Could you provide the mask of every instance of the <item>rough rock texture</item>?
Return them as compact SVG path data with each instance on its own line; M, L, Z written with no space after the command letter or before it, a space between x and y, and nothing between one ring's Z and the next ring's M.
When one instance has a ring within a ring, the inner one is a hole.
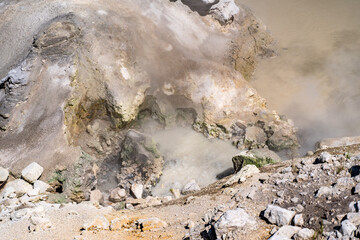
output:
M9 176L9 171L7 169L0 167L0 183L2 183L6 181L7 181L7 180Z
M129 190L131 186L136 186L132 184L142 185L145 190L147 191L151 190L152 185L156 184L161 175L163 167L164 161L157 148L156 144L152 138L146 135L140 133L134 130L129 130L126 135L121 147L119 172L117 176L120 188L121 187ZM141 195L135 197L141 198L142 192L141 188Z
M206 2L215 14L228 23L222 26L212 15L191 12L182 1L121 1L109 0L98 2L48 0L41 2L31 1L8 1L1 5L0 32L7 32L6 36L1 35L0 92L0 126L2 133L0 137L0 163L5 167L11 167L17 173L34 158L43 166L47 178L58 162L66 166L75 163L82 156L81 148L96 156L109 156L117 150L122 139L119 130L130 127L147 127L149 122L155 123L162 128L184 120L195 129L210 137L230 138L238 148L244 148L243 130L235 123L243 121L245 128L255 126L262 129L261 140L266 134L266 144L272 149L279 150L298 146L294 126L266 108L266 103L246 81L253 71L258 57L272 56L270 46L271 38L263 26L248 9L232 1ZM13 42L6 39L18 39Z
M42 174L44 169L38 163L34 162L32 163L22 170L21 174L24 179L31 183L33 183L37 180L39 179Z
M268 205L264 213L264 218L265 218L270 222L279 226L282 226L290 224L291 220L292 220L296 213L296 212L285 209L277 206L272 205Z

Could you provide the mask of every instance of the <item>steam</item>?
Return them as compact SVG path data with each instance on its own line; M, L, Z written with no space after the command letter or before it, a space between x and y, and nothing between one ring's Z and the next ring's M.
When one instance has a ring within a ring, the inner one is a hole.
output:
M158 132L153 135L154 139L159 143L160 152L164 155L165 165L160 181L153 190L153 195L170 195L169 189L174 188L180 189L193 178L202 187L203 187L217 180L217 175L227 172L227 170L232 169L232 157L240 152L236 149L230 144L231 143L215 139L207 139L201 134L196 132L191 129L183 128L174 128L172 129Z
M254 77L253 84L260 94L266 98L271 109L275 109L280 113L292 118L299 129L300 140L302 141L302 153L313 149L315 142L324 138L360 135L360 130L358 122L360 115L358 108L360 101L360 34L359 21L360 2L352 0L340 1L334 0L326 1L320 0L315 3L308 0L298 3L291 1L279 0L263 1L259 0L255 1L242 0L249 5L264 22L279 42L278 58L264 61L259 67ZM271 4L271 8L267 8L267 4Z

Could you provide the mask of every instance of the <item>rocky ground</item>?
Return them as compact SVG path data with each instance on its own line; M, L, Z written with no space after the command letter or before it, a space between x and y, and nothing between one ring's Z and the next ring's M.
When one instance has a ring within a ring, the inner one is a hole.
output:
M314 155L265 166L259 169L253 165L246 165L239 171L205 188L192 191L185 195L174 195L166 197L151 196L144 198L128 197L122 202L122 206L116 203L105 206L103 195L93 191L90 197L90 201L66 203L59 199L48 184L38 180L42 172L42 167L34 163L23 170L21 179L13 179L5 169L1 169L0 179L3 183L1 195L1 239L269 239L353 239L359 236L360 215L359 211L360 173L360 145L347 146L316 151Z

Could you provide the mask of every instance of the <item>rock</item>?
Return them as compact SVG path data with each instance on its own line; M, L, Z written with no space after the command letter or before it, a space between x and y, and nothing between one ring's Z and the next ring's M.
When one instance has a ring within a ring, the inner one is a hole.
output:
M359 183L355 186L354 191L355 192L353 193L358 194L360 193L360 183Z
M271 240L292 240L289 238L284 236L278 235L273 235L273 236L268 239Z
M6 195L10 196L11 192L12 192L16 194L16 197L20 197L29 191L33 189L32 185L21 179L16 179L16 180L9 182L8 182L0 196L0 198L8 197Z
M326 163L331 161L332 159L332 155L330 153L326 152L322 152L319 157L315 160L315 163Z
M36 180L34 183L34 189L38 189L40 194L44 193L50 190L51 188L52 187L48 184L40 180Z
M126 216L121 216L121 217L113 219L111 222L110 226L110 230L113 231L118 231L123 229L129 226L130 222L130 219Z
M193 179L185 185L181 191L181 193L185 195L188 194L193 193L200 190L200 188L194 179Z
M135 198L140 199L142 198L143 190L143 185L141 184L132 184L131 187L131 192L134 196Z
M345 220L341 222L341 226L340 231L344 236L351 236L349 237L353 236L354 231L356 230L356 226L349 220Z
M282 226L272 237L279 236L286 237L284 238L290 239L297 233L302 229L300 227L285 225L286 226ZM274 238L269 238L272 239Z
M180 198L181 194L179 189L177 189L171 188L170 191L174 197L176 199Z
M316 150L320 150L330 148L345 146L356 144L359 144L360 142L360 137L358 136L354 137L348 137L336 138L332 138L324 139L316 143Z
M98 230L108 230L110 225L109 226L109 221L103 216L99 215L88 221L84 224L82 229L87 230L85 231Z
M90 202L93 204L98 204L102 205L104 202L104 197L101 191L97 189L90 192Z
M296 235L295 233L294 240L308 240L313 239L313 237L315 233L315 231L311 229L305 228L301 229Z
M281 161L281 158L274 152L268 149L251 149L253 150L243 152L233 157L232 160L235 172L238 172L243 166L250 165L254 165L258 167L261 167L267 164L269 164L276 163Z
M237 182L239 183L247 181L246 180L246 179L260 172L260 170L254 165L246 165L246 166L242 168L239 172L232 176L224 185L226 187L231 185Z
M265 211L264 212L264 216L269 222L277 225L280 226L288 225L296 214L296 212L292 211L276 206L272 205L268 205Z
M297 226L302 226L304 225L304 221L303 216L302 214L299 214L295 215L295 216L293 220L294 225Z
M346 219L350 221L353 224L357 226L360 225L360 213L349 213L346 215Z
M0 184L6 181L7 181L7 180L9 176L9 171L7 169L0 167Z
M30 164L27 167L22 170L21 174L23 178L27 181L31 183L33 183L42 175L43 171L43 167L41 167L38 163L34 162Z
M253 230L257 228L257 224L256 220L247 213L244 209L240 208L237 208L233 210L229 210L224 213L216 223L214 226L216 233L217 236L221 236L225 233L229 232L229 230L238 229L240 229Z
M45 230L52 227L52 225L51 221L47 218L32 216L30 217L30 221L34 226L33 231Z
M155 218L141 219L137 220L136 224L138 229L141 229L141 231L147 231L151 230L154 231L167 227L167 223L163 221L158 218L154 217Z
M120 202L125 200L126 198L126 193L125 189L117 188L116 188L112 190L109 197L109 200L113 202Z
M244 143L246 148L264 148L266 145L267 137L264 131L260 128L255 126L251 126L246 128L245 135Z
M31 197L39 195L40 193L39 189L35 188L33 190L32 188L29 192L28 190L27 194L30 198Z
M120 173L118 173L117 178L120 186L125 189L130 189L132 184L135 183L142 184L146 191L150 191L152 186L157 183L162 173L164 161L160 153L157 148L156 142L151 137L138 132L134 130L129 130L126 135L121 145L121 151L119 160L121 164L120 169Z
M332 194L332 188L326 186L322 186L317 192L315 196L317 198L322 197L320 196Z

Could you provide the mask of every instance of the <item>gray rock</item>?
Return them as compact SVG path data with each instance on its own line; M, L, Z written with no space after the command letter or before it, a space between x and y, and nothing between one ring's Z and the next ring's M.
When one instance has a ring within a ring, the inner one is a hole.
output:
M356 226L349 220L345 220L341 222L341 227L340 232L345 236L352 236L355 230L356 230Z
M287 225L283 226L271 237L281 236L287 238L285 239L290 239L297 233L302 229L299 227ZM273 239L272 237L271 239Z
M220 0L218 3L213 5L210 9L210 14L222 24L226 24L227 23L234 18L234 15L238 14L240 11L239 7L235 4L234 0Z
M33 185L34 187L34 189L38 189L40 194L44 193L50 190L51 188L51 186L45 182L44 182L40 180L36 180Z
M222 236L225 232L226 234L229 230L236 229L240 229L253 230L257 228L257 223L255 219L248 214L245 210L241 208L236 208L238 209L230 210L226 211L214 225L217 236Z
M360 213L348 213L346 216L347 220L348 220L352 223L357 226L360 225Z
M112 190L109 197L109 200L113 202L120 202L125 200L126 198L126 193L125 189L117 188L116 188Z
M315 197L318 197L316 198L323 196L323 195L327 195L332 194L332 188L326 186L322 186L317 192Z
M254 165L246 165L246 166L242 168L239 172L232 176L224 185L226 187L231 185L237 182L240 183L245 182L247 178L248 178L260 172L260 170Z
M299 214L295 215L295 216L293 220L294 225L297 226L302 226L304 225L304 221L303 216L302 214Z
M134 196L136 199L140 199L142 198L143 190L143 185L141 184L132 184L131 187L131 192Z
M354 192L355 194L359 194L360 192L360 183L358 183L355 187Z
M296 240L308 240L313 239L313 237L315 233L315 231L311 229L305 228L302 229L296 234L295 235L293 238Z
M0 198L3 198L8 196L12 193L16 193L16 197L20 197L29 191L33 189L32 185L21 179L16 179L16 180L9 182L8 182L3 191L0 195Z
M277 225L280 226L288 225L296 214L296 212L292 211L276 206L272 205L268 205L264 213L264 216L269 222Z
M21 173L23 178L27 181L31 183L33 183L42 175L43 171L43 167L41 167L38 163L34 162L30 164L25 168L23 169Z
M94 204L103 204L104 202L104 197L101 191L97 189L90 192L90 202Z
M188 194L193 193L200 190L200 188L194 179L192 180L185 185L181 191L181 193L185 195Z
M332 159L332 155L330 153L326 152L322 152L318 158L316 159L316 163L323 163L330 162Z
M7 169L0 167L0 183L2 183L6 181L7 181L9 175L9 171Z

